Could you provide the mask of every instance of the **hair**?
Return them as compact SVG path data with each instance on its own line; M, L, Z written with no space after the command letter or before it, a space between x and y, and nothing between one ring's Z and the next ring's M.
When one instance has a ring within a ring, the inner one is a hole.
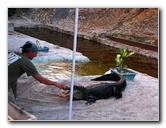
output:
M19 48L22 48L22 53L26 53L30 51L37 52L38 52L38 49L36 45L30 41L28 41L21 47Z

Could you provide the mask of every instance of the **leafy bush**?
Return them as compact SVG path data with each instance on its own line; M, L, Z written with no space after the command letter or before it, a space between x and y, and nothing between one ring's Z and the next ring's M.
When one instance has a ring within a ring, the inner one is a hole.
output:
M118 66L118 71L121 72L122 70L122 68L127 68L127 65L124 65L124 62L126 58L134 54L136 52L129 52L127 48L119 48L120 52L120 53L116 55L115 62L116 62L116 66Z

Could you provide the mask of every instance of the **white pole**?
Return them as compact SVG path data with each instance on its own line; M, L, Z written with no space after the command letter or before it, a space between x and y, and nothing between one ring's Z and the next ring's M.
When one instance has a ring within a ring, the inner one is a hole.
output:
M73 119L72 118L72 109L73 95L74 81L75 66L75 56L76 52L77 40L77 36L78 22L78 8L76 8L75 18L75 22L74 37L73 52L72 67L72 71L71 84L70 93L70 97L69 112L69 120Z

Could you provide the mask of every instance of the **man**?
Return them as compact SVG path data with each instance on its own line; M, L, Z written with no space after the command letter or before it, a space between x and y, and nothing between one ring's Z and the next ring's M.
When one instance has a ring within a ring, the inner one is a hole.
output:
M33 42L29 41L28 41L21 47L22 49L22 53L20 53L16 54L12 52L13 53L8 53L8 102L16 103L16 99L17 87L17 80L21 75L25 73L29 76L31 76L33 77L41 83L48 85L56 86L57 87L61 89L64 89L64 85L63 85L60 83L52 81L46 78L45 78L39 74L34 65L30 60L37 56L38 51L38 47Z

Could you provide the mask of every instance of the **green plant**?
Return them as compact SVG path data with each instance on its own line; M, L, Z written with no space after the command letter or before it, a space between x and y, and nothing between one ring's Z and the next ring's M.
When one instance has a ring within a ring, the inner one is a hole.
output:
M129 8L125 8L124 13L129 13L131 9Z
M126 40L135 41L136 41L136 36L134 35L130 35L126 37Z
M36 40L36 44L38 48L42 48L41 47L39 40Z
M119 70L117 71L121 73L122 72L122 68L127 68L127 65L124 65L124 62L126 58L134 54L136 52L129 52L127 48L119 48L120 52L120 53L117 54L115 59L116 65L117 66L118 66L117 70Z
M120 34L116 31L112 33L113 34L111 35L116 37Z

